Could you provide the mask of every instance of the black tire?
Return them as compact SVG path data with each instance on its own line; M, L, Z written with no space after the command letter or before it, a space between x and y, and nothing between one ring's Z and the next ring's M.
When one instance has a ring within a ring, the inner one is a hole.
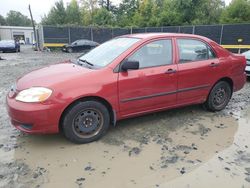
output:
M224 109L227 105L231 98L232 94L232 89L229 83L225 81L219 81L219 82L215 84L215 85L210 92L209 96L208 96L207 100L204 104L205 108L210 111L219 111Z
M68 48L67 51L69 53L73 53L73 49L72 48Z
M97 101L86 101L84 102L78 102L67 110L63 118L62 123L62 129L64 134L67 139L75 143L81 144L86 143L87 143L98 140L100 138L105 134L109 127L110 123L110 115L108 110L105 105Z

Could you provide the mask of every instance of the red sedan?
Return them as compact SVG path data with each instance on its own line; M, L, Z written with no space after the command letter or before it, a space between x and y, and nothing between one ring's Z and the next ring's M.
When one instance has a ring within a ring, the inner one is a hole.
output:
M104 43L76 60L53 65L32 72L20 78L12 88L7 97L7 108L12 123L16 128L28 133L55 133L62 131L66 138L76 143L86 143L99 139L108 129L111 124L115 125L117 120L177 107L195 104L203 104L209 111L218 111L224 109L231 97L233 92L241 89L247 80L245 72L246 60L244 56L236 55L229 52L210 39L196 35L164 33L150 34L138 34L122 36Z

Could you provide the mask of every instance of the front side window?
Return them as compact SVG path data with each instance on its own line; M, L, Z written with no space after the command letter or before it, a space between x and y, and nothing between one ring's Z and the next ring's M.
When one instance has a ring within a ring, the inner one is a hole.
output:
M139 61L139 68L143 68L150 67L158 66L167 65L172 63L172 44L171 40L167 39L169 40L160 40L149 43L145 45L138 50L131 56L128 59L128 60Z
M211 48L207 46L208 45L198 40L190 39L178 39L177 42L179 50L179 62L182 63L190 62L195 61L200 61L215 58L215 55Z

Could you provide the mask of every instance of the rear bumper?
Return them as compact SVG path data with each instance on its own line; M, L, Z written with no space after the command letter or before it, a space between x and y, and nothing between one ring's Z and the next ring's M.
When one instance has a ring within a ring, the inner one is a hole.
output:
M25 103L17 101L14 99L7 97L7 110L12 124L18 129L24 132L32 134L42 134L55 133L59 132L59 123L61 112L56 105L47 105L39 103Z

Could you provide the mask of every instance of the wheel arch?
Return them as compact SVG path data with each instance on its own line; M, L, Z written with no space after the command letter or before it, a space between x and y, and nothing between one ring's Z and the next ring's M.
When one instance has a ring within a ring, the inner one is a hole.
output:
M82 97L71 102L63 111L60 117L59 122L59 131L62 132L62 124L63 118L65 114L69 109L77 103L79 102L90 101L96 101L101 103L106 106L109 112L110 116L110 123L111 121L112 125L115 125L116 123L116 113L114 109L113 109L111 104L105 99L101 97L97 96L84 96L86 97Z

